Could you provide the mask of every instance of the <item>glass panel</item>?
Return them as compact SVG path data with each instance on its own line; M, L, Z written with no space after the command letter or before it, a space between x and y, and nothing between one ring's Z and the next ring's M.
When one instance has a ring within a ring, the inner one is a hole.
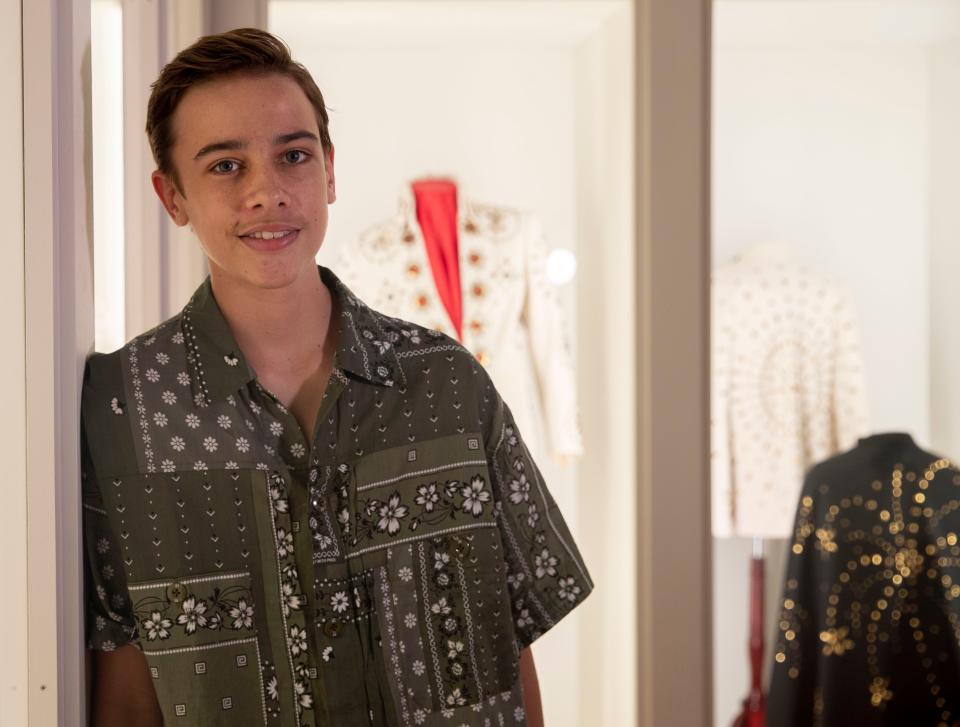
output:
M125 343L124 286L124 211L123 116L123 14L120 0L93 0L91 7L91 40L92 80L94 241L95 317L95 346L97 351L113 351Z
M756 669L772 699L768 724L954 724L960 705L955 661L953 546L945 538L958 521L936 509L954 507L952 469L924 483L925 476L940 456L960 456L960 338L955 334L960 195L960 2L716 0L714 47L713 503L715 546L715 725L731 725L750 686L751 560L754 550L765 554L765 586L756 601L766 647ZM914 717L897 722L909 701Z

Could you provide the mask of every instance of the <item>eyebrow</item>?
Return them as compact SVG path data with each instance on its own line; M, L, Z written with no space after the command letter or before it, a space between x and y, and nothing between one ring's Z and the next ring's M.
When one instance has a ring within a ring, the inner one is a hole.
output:
M215 142L207 145L201 148L194 157L195 161L204 156L221 151L233 151L245 148L248 142L234 139ZM300 139L310 139L319 144L319 137L314 133L307 130L298 130L290 133L275 136L273 142L275 146L282 145Z

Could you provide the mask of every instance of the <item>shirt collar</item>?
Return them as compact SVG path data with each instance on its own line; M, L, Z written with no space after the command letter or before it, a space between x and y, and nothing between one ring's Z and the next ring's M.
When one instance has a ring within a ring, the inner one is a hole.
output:
M191 371L191 384L195 403L199 406L206 406L219 401L256 379L256 373L247 362L215 298L209 276L195 292L181 313L180 323ZM404 374L390 338L389 320L372 310L356 297L328 268L317 266L321 279L330 291L334 302L333 314L339 329L335 366L345 372L375 384L387 386L405 382Z

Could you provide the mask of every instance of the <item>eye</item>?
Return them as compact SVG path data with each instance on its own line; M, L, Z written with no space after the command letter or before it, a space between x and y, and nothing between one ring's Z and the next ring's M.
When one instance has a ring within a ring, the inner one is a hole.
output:
M304 162L310 156L306 151L299 149L293 149L284 153L285 160L291 163L296 164Z
M239 167L238 163L234 160L225 159L218 162L212 167L212 171L219 174L228 174L234 171ZM227 165L234 165L232 168Z

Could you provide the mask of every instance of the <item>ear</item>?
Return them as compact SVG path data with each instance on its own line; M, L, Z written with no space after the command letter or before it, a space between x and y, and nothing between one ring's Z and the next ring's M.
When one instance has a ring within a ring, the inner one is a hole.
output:
M183 197L170 177L156 169L151 176L152 185L156 193L167 212L175 224L182 227L190 221L183 203Z
M335 181L334 158L335 148L331 145L329 152L324 155L324 162L327 180L327 203L330 204L336 201Z

